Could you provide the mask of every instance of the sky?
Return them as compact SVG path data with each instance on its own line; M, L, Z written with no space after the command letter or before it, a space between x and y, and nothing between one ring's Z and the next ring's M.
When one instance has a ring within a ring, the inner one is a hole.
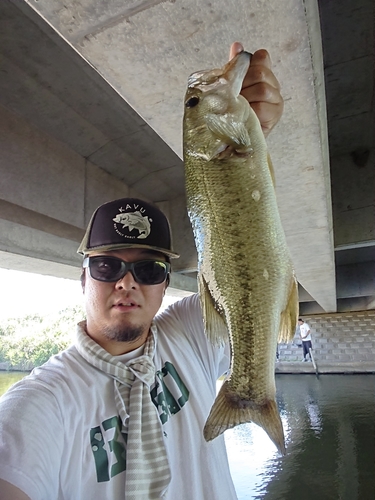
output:
M41 275L37 274L5 269L0 268L0 320L15 317L23 316L29 314L38 313L42 315L58 312L68 307L80 305L83 305L83 298L80 281ZM178 298L172 297L165 297L164 305L175 301Z
M59 311L67 307L83 304L82 292L79 280L72 280L19 271L4 269L0 269L0 319L22 316L34 313L46 314Z

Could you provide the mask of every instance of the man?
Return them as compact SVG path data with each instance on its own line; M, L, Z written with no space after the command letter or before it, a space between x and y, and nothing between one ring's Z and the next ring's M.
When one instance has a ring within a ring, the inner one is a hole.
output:
M311 356L310 349L312 349L311 334L310 328L309 326L303 319L299 318L298 321L299 326L300 330L300 336L302 340L303 352L303 357L302 362L307 362L308 361L307 356L308 354L310 361L312 361Z
M85 300L86 320L78 325L76 344L55 357L13 387L0 401L0 500L66 500L119 499L136 500L154 498L190 500L228 500L236 498L229 470L223 435L206 444L202 436L203 427L216 394L216 379L229 368L229 346L213 347L204 335L199 299L194 295L177 302L155 318L169 282L170 260L178 257L172 246L168 220L156 207L141 200L126 198L104 204L95 211L79 249L84 258L81 281ZM280 118L283 106L279 85L270 68L269 55L264 49L254 53L242 92L255 109L266 136ZM236 42L231 48L231 58L243 47Z

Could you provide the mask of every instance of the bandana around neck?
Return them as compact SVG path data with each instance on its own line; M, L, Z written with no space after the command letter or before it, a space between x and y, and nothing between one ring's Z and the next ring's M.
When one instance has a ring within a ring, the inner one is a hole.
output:
M128 435L126 447L126 473L125 500L159 499L164 495L170 482L171 476L168 460L163 438L162 425L156 408L151 399L150 388L155 379L155 367L153 361L156 330L153 326L145 342L143 355L136 357L125 364L109 353L88 336L85 330L85 322L78 324L76 347L80 355L89 363L111 377L114 381L115 403L123 425L123 429Z

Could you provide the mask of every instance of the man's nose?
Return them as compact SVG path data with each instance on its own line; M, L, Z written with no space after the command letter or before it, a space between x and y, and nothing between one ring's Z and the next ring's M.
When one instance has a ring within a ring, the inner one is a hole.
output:
M128 290L136 288L137 284L131 271L128 271L121 279L116 282L116 288L120 289L124 289Z

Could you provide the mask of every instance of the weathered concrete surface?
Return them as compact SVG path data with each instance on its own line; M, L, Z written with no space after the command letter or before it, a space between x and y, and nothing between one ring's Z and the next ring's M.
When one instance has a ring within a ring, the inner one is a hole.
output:
M286 105L283 119L270 141L270 147L277 174L277 193L282 217L300 283L325 310L335 310L336 303L329 173L321 44L316 5L295 0L279 3L251 4L246 0L209 3L187 0L182 3L150 1L125 3L114 0L106 2L106 8L96 0L39 3L32 0L28 2L8 2L6 34L15 43L19 36L27 38L28 30L22 31L16 11L32 21L33 36L38 25L43 41L36 58L35 43L23 43L22 50L14 43L7 45L4 63L9 87L13 87L11 75L18 76L20 94L30 90L40 96L40 103L48 102L48 111L39 107L56 124L47 133L54 134L85 161L99 165L108 172L122 179L130 189L149 193L154 201L173 201L183 193L181 162L177 171L173 164L166 170L162 151L153 156L154 166L144 167L142 156L125 177L119 174L122 153L129 147L135 148L135 159L143 150L135 145L148 142L138 133L140 124L125 133L120 128L109 127L112 138L105 133L101 118L107 117L102 105L96 118L90 105L82 106L85 88L72 78L77 68L87 66L86 74L95 68L97 76L101 75L113 88L181 158L181 126L184 96L188 74L204 67L221 66L227 59L230 43L241 40L249 51L265 46L273 56L274 70L282 85ZM68 72L73 71L68 80L75 87L74 102L69 106L61 79L54 79L52 89L46 76L53 66L53 48L48 39L54 43L61 56L62 67ZM28 119L37 121L39 127L47 127L39 117L34 119L30 100L24 99L22 106L14 98L10 105L15 110L25 106ZM190 272L197 264L194 250L185 263L181 260L177 265L180 271ZM76 226L83 229L86 208L64 217L78 217L82 221ZM296 194L301 184L310 186L303 201ZM308 236L314 240L312 249L302 251L303 241ZM78 133L87 130L91 141L80 142ZM46 200L38 198L36 207L27 207L37 212ZM16 157L7 152L7 164L15 163ZM82 168L72 172L72 178L84 175ZM87 122L90 114L95 121L90 131ZM74 190L84 187L81 181L68 196L75 198ZM8 191L7 201L15 203L15 196ZM68 56L74 61L74 68L67 67ZM40 64L39 57L48 59L48 64ZM64 38L58 39L51 26ZM166 192L165 187L171 180L170 191ZM43 16L38 17L30 6ZM69 134L69 123L74 124ZM183 245L186 253L190 246Z
M191 71L225 62L231 41L241 40L249 51L264 46L270 51L274 70L281 83L285 100L285 111L281 122L268 139L277 177L277 193L281 214L301 286L301 312L331 311L374 307L375 291L363 270L375 259L362 251L367 244L373 251L375 242L374 179L374 142L372 84L373 36L373 1L367 0L334 2L293 0L283 2L221 1L215 2L146 0L126 2L119 0L95 0L69 1L4 0L1 4L0 61L2 76L0 83L1 124L0 199L0 216L8 233L0 245L3 254L2 267L9 266L8 256L14 251L20 265L23 252L39 266L39 260L48 259L52 274L73 272L78 263L74 255L68 256L75 247L93 209L104 200L135 193L162 204L171 217L176 246L182 257L175 265L175 269L190 278L196 267L196 256L185 207L181 150L181 120L186 80ZM334 263L334 242L340 259ZM360 264L354 273L344 267ZM344 276L355 276L355 284Z

